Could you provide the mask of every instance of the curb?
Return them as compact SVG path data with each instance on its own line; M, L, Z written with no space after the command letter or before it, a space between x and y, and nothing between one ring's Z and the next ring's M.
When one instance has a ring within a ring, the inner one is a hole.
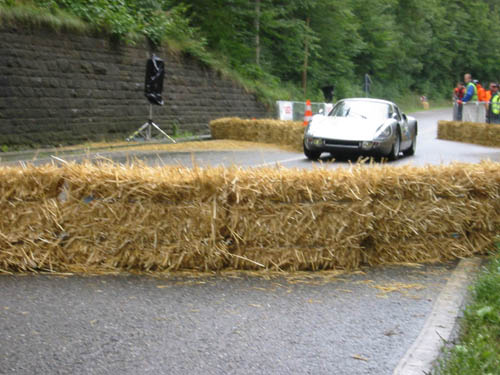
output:
M415 375L430 374L435 360L439 357L443 344L449 341L451 337L457 322L457 318L463 305L467 292L467 287L474 278L481 264L481 259L477 258L470 259L462 259L454 271L446 285L438 297L435 303L432 311L419 335L416 340L400 361L392 375Z

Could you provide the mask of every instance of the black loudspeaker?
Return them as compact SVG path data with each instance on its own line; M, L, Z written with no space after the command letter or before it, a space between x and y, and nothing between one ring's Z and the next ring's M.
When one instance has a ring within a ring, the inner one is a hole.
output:
M334 90L334 86L325 86L321 88L322 91L326 102L331 103L333 99Z
M163 84L165 69L164 62L159 58L153 54L151 58L147 60L146 68L145 85L145 95L148 100L151 104L159 105L163 105L164 103L162 98Z

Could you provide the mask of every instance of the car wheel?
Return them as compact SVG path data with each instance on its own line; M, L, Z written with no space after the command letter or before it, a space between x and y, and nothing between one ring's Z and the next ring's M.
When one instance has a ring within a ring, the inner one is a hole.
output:
M398 159L400 150L400 143L401 141L399 131L396 131L396 135L395 140L393 144L390 152L388 156L389 158L389 160L393 161Z
M313 151L306 148L305 144L303 144L303 148L305 156L310 160L318 160L321 154L321 151Z
M409 149L403 151L403 154L406 156L411 156L415 154L416 150L416 146L417 142L416 138L416 134L414 134L412 138L412 142L410 148L407 148Z

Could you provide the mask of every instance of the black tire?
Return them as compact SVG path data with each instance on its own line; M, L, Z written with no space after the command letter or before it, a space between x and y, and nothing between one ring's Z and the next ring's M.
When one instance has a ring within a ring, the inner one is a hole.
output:
M399 157L400 147L401 143L401 139L400 134L398 129L396 132L396 137L395 141L392 146L391 150L388 156L389 160L394 161L398 159Z
M318 160L322 152L320 151L314 151L308 150L304 143L303 147L304 153L306 157L310 160Z
M416 146L417 142L416 138L416 134L414 134L412 138L412 142L410 148L407 148L409 149L403 151L403 154L406 156L411 156L415 154L416 150Z

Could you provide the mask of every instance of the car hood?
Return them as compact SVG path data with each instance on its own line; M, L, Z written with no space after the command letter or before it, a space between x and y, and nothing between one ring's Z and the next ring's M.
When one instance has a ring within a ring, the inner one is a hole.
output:
M373 140L377 130L383 123L379 120L372 120L359 117L342 117L320 116L315 116L310 125L307 134L314 137L323 138L345 140L357 140L361 141L366 140Z

